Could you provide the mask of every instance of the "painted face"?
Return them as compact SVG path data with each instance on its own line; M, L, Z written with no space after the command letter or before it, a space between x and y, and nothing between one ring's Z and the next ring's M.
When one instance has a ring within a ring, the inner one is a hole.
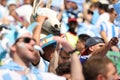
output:
M16 50L16 54L22 59L31 61L35 60L37 53L37 52L34 48L33 46L37 43L36 42L32 37L30 34L27 34L23 36L17 40L15 46Z

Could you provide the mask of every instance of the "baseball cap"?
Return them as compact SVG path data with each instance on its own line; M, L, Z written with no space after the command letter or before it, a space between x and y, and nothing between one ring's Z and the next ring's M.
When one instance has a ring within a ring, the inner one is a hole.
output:
M77 24L77 19L75 18L69 18L68 20L68 24L70 22L76 22Z
M83 53L82 52L81 56L89 54L87 52L89 48L90 47L95 45L99 43L105 43L103 39L99 37L91 37L89 38L88 38L85 44L85 49Z
M88 48L95 45L99 43L104 43L104 40L102 38L98 37L91 37L89 38L88 38L85 44L85 48Z
M41 45L42 43L42 48L44 48L50 45L55 45L56 43L57 42L53 39L53 35L51 34L50 34L45 37L41 39L40 38Z
M102 4L109 4L109 1L107 0L97 0Z

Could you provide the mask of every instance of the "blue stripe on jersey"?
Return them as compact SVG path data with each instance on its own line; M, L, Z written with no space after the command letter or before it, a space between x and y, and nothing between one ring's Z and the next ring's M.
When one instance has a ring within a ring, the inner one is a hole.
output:
M42 80L42 76L41 78L40 74L36 75L35 75L38 80Z
M104 31L104 28L102 24L100 26L100 31Z
M28 80L28 77L24 75L22 75L21 78L23 80Z
M115 37L115 27L116 26L112 25L112 37Z
M3 80L12 80L11 76L9 75L11 74L6 73L8 74L3 75Z

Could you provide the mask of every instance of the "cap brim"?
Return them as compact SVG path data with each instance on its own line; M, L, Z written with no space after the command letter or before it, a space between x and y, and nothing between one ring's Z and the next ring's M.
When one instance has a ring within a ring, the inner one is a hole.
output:
M53 36L54 35L50 34L45 37L41 39L40 40L42 44L43 42L42 48L46 48L44 47L51 45L56 44L56 42L53 38Z
M42 44L42 48L46 48L44 47L51 45L56 44L56 41L53 40L49 42L43 45Z

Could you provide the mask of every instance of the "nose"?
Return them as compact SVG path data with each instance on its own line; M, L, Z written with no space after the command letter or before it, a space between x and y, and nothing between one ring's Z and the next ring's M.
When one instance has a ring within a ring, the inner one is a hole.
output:
M117 73L114 77L114 80L120 80L120 75L119 77Z
M33 47L36 43L35 40L31 39L30 43Z

